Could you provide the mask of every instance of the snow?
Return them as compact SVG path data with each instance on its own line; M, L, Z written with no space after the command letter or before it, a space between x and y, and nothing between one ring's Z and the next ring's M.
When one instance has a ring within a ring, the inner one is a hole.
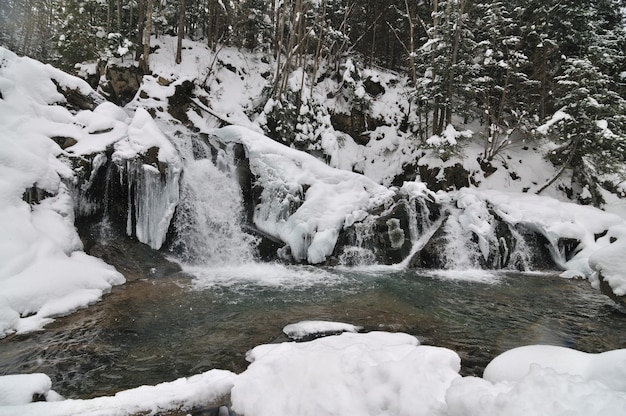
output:
M593 252L589 259L589 266L597 274L598 272L609 285L616 296L626 296L626 259L624 255L626 252L626 227L613 227L608 238L617 238L617 240ZM599 279L599 276L595 275L595 279Z
M469 189L464 189L458 192L460 200L471 198L480 198L489 202L500 217L511 224L522 224L544 235L550 243L553 255L563 269L577 272L580 276L590 277L593 271L589 262L590 257L599 250L604 250L609 243L608 237L595 237L611 230L621 229L624 225L624 220L619 216L605 212L593 207L561 202L552 198L533 195L504 192L491 190L487 191L480 191ZM576 253L570 258L566 259L563 253L558 252L558 243L559 239L573 239L579 242ZM602 258L599 253L595 265L602 268L596 263ZM475 227L481 227L474 219ZM616 258L613 256L609 264ZM626 277L621 277L622 282Z
M310 155L284 146L263 135L242 127L228 126L211 132L219 136L222 140L240 142L246 147L251 170L262 189L259 205L254 212L254 224L261 230L286 242L291 250L291 254L296 261L305 260L313 264L321 263L332 253L340 231L347 221L365 211L381 204L393 195L392 191L361 175L332 168Z
M15 376L0 377L0 393L16 394L16 399L6 403L0 402L0 413L6 416L16 415L25 416L33 415L62 416L83 415L120 416L142 414L163 414L169 411L184 411L199 407L211 406L216 407L223 403L233 385L236 375L231 372L223 370L211 370L193 376L159 384L155 386L143 386L119 392L114 396L100 397L88 400L64 400L52 402L37 402L25 404L23 400L31 391L40 392L39 390L49 391L49 377L42 375L33 375L25 376L30 378L20 385L9 385Z
M70 88L77 88L85 94L93 93L87 84L58 70L27 58L20 58L5 49L0 48L0 86L3 97L0 101L0 173L0 275L0 338L14 332L22 333L40 329L56 316L65 314L94 302L111 289L112 285L124 283L123 276L100 260L86 255L82 251L82 245L74 227L73 201L63 180L72 177L71 169L58 158L63 152L49 137L61 135L72 137L76 131L75 117L63 107L55 104L66 100L57 90L52 80ZM32 207L21 198L25 190L35 186L51 195Z
M287 335L290 339L299 340L314 335L335 333L346 332L350 332L354 333L359 332L362 328L354 325L340 322L320 321L302 321L297 323L288 325L283 328L283 333Z
M0 410L5 406L12 406L30 403L33 399L34 394L45 396L50 392L52 383L50 378L44 374L36 373L38 374L30 374L8 375L0 377Z
M322 338L306 343L285 343L258 346L249 352L247 358L251 363L247 370L239 375L231 392L232 408L237 414L262 416L282 414L313 415L371 415L378 414L401 415L428 415L445 414L445 391L453 380L459 377L460 359L453 351L442 348L418 345L417 339L407 334L373 332L365 334L344 333L338 336Z
M609 415L626 414L626 350L617 350L596 354L590 354L558 346L540 345L531 345L507 351L494 359L485 370L483 378L467 377L455 381L447 393L447 401L450 415L468 416L489 414L508 415Z

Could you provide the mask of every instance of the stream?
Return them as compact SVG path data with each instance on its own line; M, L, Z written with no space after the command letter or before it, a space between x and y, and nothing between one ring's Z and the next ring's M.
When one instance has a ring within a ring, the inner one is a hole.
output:
M104 395L146 384L155 384L217 368L240 372L247 367L245 352L258 344L288 341L281 331L285 325L303 320L327 320L345 322L361 326L367 331L377 330L406 332L417 336L421 343L452 348L462 357L462 375L480 375L488 362L501 352L519 346L539 343L565 346L588 352L597 352L626 347L626 315L617 309L610 299L590 287L587 281L563 279L554 274L471 271L438 273L380 267L359 269L250 264L231 268L188 270L194 277L143 278L115 288L102 301L68 316L59 318L40 332L10 336L0 341L0 374L44 372L52 378L54 390L68 398L87 398Z

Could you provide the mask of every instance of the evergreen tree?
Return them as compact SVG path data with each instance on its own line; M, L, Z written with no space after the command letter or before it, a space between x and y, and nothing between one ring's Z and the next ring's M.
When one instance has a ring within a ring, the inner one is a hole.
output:
M522 134L527 131L526 122L532 110L526 92L536 84L525 71L529 66L529 60L522 48L521 30L515 15L517 8L509 2L494 1L477 4L477 12L479 16L475 24L482 29L476 34L475 63L472 68L473 77L467 89L470 93L468 97L475 96L477 113L485 127L484 134L484 149L482 158L489 162L501 151L513 143L513 134Z
M98 59L102 56L108 45L108 40L105 26L106 22L107 8L101 3L96 0L66 0L63 5L61 15L62 19L60 30L57 36L57 48L59 55L57 63L60 67L71 70L76 63Z
M598 181L598 175L613 173L623 173L626 160L626 100L618 93L612 90L610 77L603 73L588 59L573 58L566 60L564 74L557 78L557 105L561 106L560 111L566 115L553 131L553 137L562 144L549 155L550 160L560 167L559 174L570 168L573 173L572 189L579 195L585 187L591 194L591 202L597 205L602 204L602 198L594 189L593 184Z

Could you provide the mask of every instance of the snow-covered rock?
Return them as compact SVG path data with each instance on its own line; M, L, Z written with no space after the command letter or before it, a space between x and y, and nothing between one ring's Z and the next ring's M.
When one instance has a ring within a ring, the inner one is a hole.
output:
M347 332L355 333L361 331L361 327L350 324L338 322L320 321L302 321L297 323L286 325L283 329L283 333L293 340L300 340L312 337L322 336Z
M86 400L61 400L49 402L24 402L26 395L35 389L37 393L41 391L52 397L55 393L50 390L49 379L44 374L36 379L30 374L25 381L37 381L34 385L16 384L12 386L7 385L17 380L11 378L16 376L0 377L0 398L5 394L16 394L15 399L10 402L0 403L0 414L7 416L27 416L32 415L63 416L96 415L107 416L111 415L124 416L151 414L169 414L169 412L185 412L219 407L227 404L230 391L236 378L234 373L223 370L211 370L203 373L152 386L143 386L120 392L113 396L107 396Z
M306 343L285 343L259 346L250 351L247 358L252 362L247 370L238 376L231 394L232 408L236 413L246 416L258 416L284 414L313 415L373 415L377 414L402 415L445 415L445 392L453 380L459 378L460 360L457 354L450 350L429 346L420 346L416 338L406 334L373 332L365 334L345 333L341 335L322 338Z
M0 338L12 332L26 332L38 329L52 321L52 317L65 314L96 301L114 285L124 282L123 276L100 260L86 255L74 226L74 210L72 198L65 182L71 180L73 172L59 157L64 153L52 137L66 136L71 137L81 129L75 115L61 104L68 102L56 85L62 86L87 96L93 92L86 83L53 68L27 58L21 58L0 47L0 126L0 264ZM34 188L41 190L42 199L23 198L25 191Z

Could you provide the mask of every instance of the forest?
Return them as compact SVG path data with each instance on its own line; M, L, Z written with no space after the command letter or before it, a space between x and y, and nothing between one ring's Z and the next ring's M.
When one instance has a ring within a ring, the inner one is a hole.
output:
M424 0L229 0L132 0L5 0L0 6L0 43L19 54L47 62L71 72L76 63L116 58L135 62L144 73L150 73L151 36L178 36L176 63L183 61L182 38L205 42L215 51L227 45L264 54L274 67L263 100L285 103L268 134L272 137L294 131L279 125L295 124L294 115L303 104L304 87L296 95L287 88L290 73L299 68L305 75L301 78L312 86L329 76L337 76L348 61L361 68L381 68L406 75L409 106L398 128L410 131L412 139L423 145L457 121L479 120L484 148L480 157L487 164L516 139L530 140L547 133L556 146L547 156L560 173L568 169L581 184L596 183L606 174L622 176L626 154L626 2L622 0L534 0L518 1ZM355 92L353 104L367 111L368 102ZM601 195L592 197L592 204L602 205Z

